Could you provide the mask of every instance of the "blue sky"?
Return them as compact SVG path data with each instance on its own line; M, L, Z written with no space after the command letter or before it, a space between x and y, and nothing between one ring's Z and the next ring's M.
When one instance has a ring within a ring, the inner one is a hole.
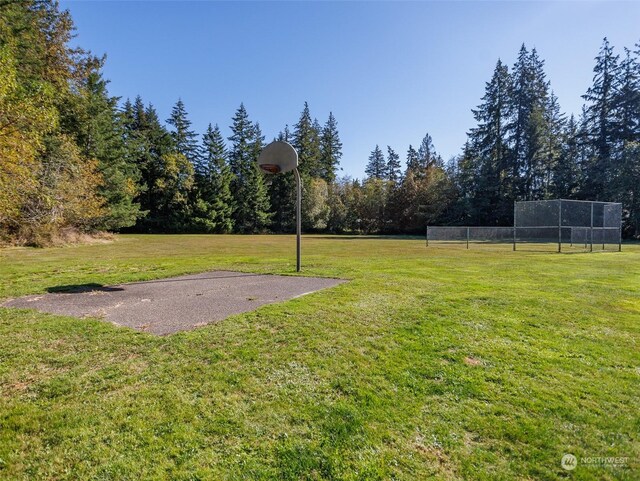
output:
M75 42L97 54L108 54L104 71L113 95L133 98L140 93L145 101L153 103L164 120L177 99L182 97L195 129L201 134L209 123L218 123L227 137L234 112L243 101L252 120L259 121L268 141L287 125L295 124L306 100L313 115L323 124L331 110L337 118L343 146L342 173L361 178L370 152L376 144L392 146L404 158L408 144L418 145L427 131L432 135L436 149L446 158L458 154L473 123L471 111L478 103L499 57L511 67L521 44L536 48L546 63L546 72L565 112L578 114L582 104L581 96L590 85L594 58L605 35L620 53L640 40L640 2L280 2L135 2L61 1L61 6L70 10L78 30Z

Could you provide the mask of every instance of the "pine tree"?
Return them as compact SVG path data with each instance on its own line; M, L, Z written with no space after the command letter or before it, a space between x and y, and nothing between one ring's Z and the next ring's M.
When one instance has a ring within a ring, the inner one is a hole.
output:
M257 157L263 146L263 137L258 126L254 126L249 119L245 108L242 103L235 114L231 128L232 136L228 138L231 142L231 148L229 154L229 165L234 176L232 184L232 190L234 198L234 210L233 217L236 230L243 233L252 233L264 231L270 222L269 205L269 199L263 177L257 166Z
M248 183L249 190L253 195L251 196L253 217L251 222L253 226L253 232L263 232L269 227L271 220L269 197L268 191L264 175L258 167L257 162L260 153L264 147L264 137L261 131L260 125L256 123L253 130L252 149L252 162L249 170Z
M546 107L548 103L549 84L544 73L544 61L539 58L535 48L530 53L523 43L512 72L513 85L511 106L512 118L508 127L509 131L512 157L510 161L510 169L514 180L513 189L514 199L527 199L531 200L540 196L541 177L544 171L545 153L545 145L548 134L548 126L546 122Z
M427 133L424 137L418 150L418 161L419 169L414 173L419 177L426 175L426 170L431 167L436 165L441 166L442 164L442 160L435 150L431 136Z
M477 160L478 156L474 152L469 139L467 139L460 155L454 159L455 165L452 171L454 175L455 184L460 195L457 201L457 211L459 214L456 222L465 225L479 225L479 220L477 217L477 210L474 205L474 201L477 194L477 181L479 177L479 163Z
M102 183L97 192L105 201L105 215L99 222L98 227L109 230L117 230L121 228L133 226L138 218L144 216L139 203L134 200L139 192L140 173L126 145L124 118L120 114L117 108L118 98L108 96L107 83L97 69L88 75L85 86L86 94L83 98L82 113L78 112L77 119L81 121L77 125L76 139L84 156L98 160L98 170L102 177ZM132 108L130 102L127 106L129 116Z
M570 199L576 195L579 182L580 148L579 143L579 125L572 114L562 131L560 150L560 154L557 160L551 169L550 197Z
M617 193L616 200L623 203L623 224L624 234L629 237L636 239L640 238L640 196L639 192L640 188L640 142L634 141L624 143L620 159L620 170L625 173L618 178L615 185Z
M133 108L133 122L132 126L134 130L138 131L142 131L148 127L146 116L146 107L140 95L137 95L134 101Z
M198 147L197 134L191 128L192 123L189 119L183 102L180 98L172 109L170 117L166 122L174 128L171 132L176 151L181 154L193 164L195 171L197 175L202 175L205 167L202 162L202 158Z
M625 48L625 57L621 63L618 72L618 78L615 82L617 86L614 103L614 117L615 141L617 148L621 148L624 142L640 141L640 63L630 50ZM640 44L638 44L638 51L636 55L640 55Z
M204 226L204 232L227 233L233 231L233 196L231 192L231 187L233 176L227 161L227 153L223 138L218 125L213 128L210 123L204 136L202 142L203 170L203 175L199 176L197 181L201 202L198 207L201 215L200 223Z
M562 161L564 136L566 135L565 127L566 121L565 116L561 113L558 99L551 90L544 112L544 131L545 137L542 152L542 160L539 164L539 171L537 172L534 196L537 198L557 198L554 194L554 184L557 184L554 178L557 164Z
M308 104L306 101L299 120L294 127L294 131L292 137L292 145L297 149L299 160L299 169L300 173L305 180L311 177L322 177L323 169L320 162L320 146L319 139L320 135L311 118Z
M371 153L369 157L368 163L365 169L365 173L369 179L378 179L382 180L387 178L387 170L384 154L377 144L375 148Z
M337 122L331 111L329 117L322 130L320 141L320 162L322 170L322 177L326 182L330 183L334 182L336 178L336 174L342 155L342 144L339 137L337 126Z
M281 233L290 233L295 231L295 181L293 172L281 174L269 177L268 187L272 216L271 228L274 232ZM290 142L292 137L287 124L284 130L278 133L277 140Z
M473 128L468 135L469 140L463 157L467 163L462 166L471 184L465 186L465 190L473 200L471 204L474 211L468 214L478 222L506 222L510 216L511 206L515 197L512 176L513 170L509 165L510 154L508 145L507 126L510 116L510 104L512 85L507 66L498 60L491 79L485 86L485 94L482 98L482 103L472 111L478 127Z
M405 176L410 171L417 172L420 168L418 152L414 149L412 145L409 146L406 157L406 167Z
M592 156L586 169L583 190L583 194L594 200L607 200L608 194L608 187L612 178L612 146L616 129L615 109L617 94L616 80L619 73L619 57L613 53L613 48L605 38L596 59L596 64L593 70L594 74L592 85L583 96L586 102L585 117L586 134L593 150Z
M617 87L616 91L614 109L614 131L612 144L612 167L611 184L608 189L610 199L623 203L624 232L628 236L636 238L640 236L640 85L640 44L636 44L637 50L633 56L629 50L625 48L625 59L621 62L616 83Z
M396 184L401 180L401 174L402 176L400 158L398 154L389 146L387 146L387 157L385 170L387 175L388 180Z
M284 141L290 143L291 141L291 135L288 124L286 124L284 130L279 132L279 133L275 140Z
M388 203L385 210L384 225L384 231L390 233L398 233L400 228L399 221L403 201L399 194L402 177L401 164L399 155L389 146L387 146L386 172L388 181L386 186L387 192L386 198Z
M180 232L188 227L191 215L190 206L190 197L194 182L193 166L183 154L178 152L171 135L161 123L154 108L150 103L146 108L141 98L137 97L131 111L125 110L126 137L134 142L134 148L129 149L134 154L134 161L141 172L142 187L139 199L142 208L148 212L148 216L137 223L136 229L146 232ZM132 106L125 104L127 110Z
M237 180L242 178L244 168L250 160L251 155L250 144L253 132L253 126L248 116L245 106L241 103L232 120L233 123L231 127L232 132L232 136L227 139L231 142L231 148L229 152L229 162L230 168Z

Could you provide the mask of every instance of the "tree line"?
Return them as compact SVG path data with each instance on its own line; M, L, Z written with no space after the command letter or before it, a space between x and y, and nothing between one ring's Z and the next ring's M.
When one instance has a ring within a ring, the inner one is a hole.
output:
M41 245L64 229L95 231L226 233L294 232L294 180L292 175L263 176L255 161L266 142L258 122L251 119L242 103L231 120L231 136L225 139L219 126L211 123L202 136L194 131L184 103L178 99L167 120L160 119L153 105L138 97L131 101L111 96L101 72L105 59L69 45L74 26L68 11L60 11L56 2L0 2L0 232L3 239ZM360 233L421 233L428 224L510 225L514 200L565 198L620 201L624 206L625 235L640 237L640 45L619 56L605 39L595 62L593 84L586 92L581 116L564 116L544 71L544 63L535 49L521 48L516 63L510 68L498 60L479 106L473 110L475 121L461 154L445 162L436 151L429 133L417 145L408 147L403 165L400 155L390 146L375 146L368 160L364 180L339 176L342 147L337 121L332 113L321 125L305 102L297 122L283 128L276 138L290 142L298 150L303 187L303 227L307 232Z
M583 96L585 102L578 118L564 115L544 71L544 62L535 50L522 46L511 69L499 59L479 105L472 111L477 125L469 131L461 154L444 163L434 150L428 134L417 151L410 145L406 155L406 171L399 176L397 154L388 146L386 155L377 145L372 152L366 170L367 178L361 188L376 198L377 214L373 230L383 232L419 232L427 223L446 225L513 225L513 201L562 198L621 202L623 206L623 234L637 239L640 235L640 43L633 50L626 48L618 55L605 37L595 60L592 84Z

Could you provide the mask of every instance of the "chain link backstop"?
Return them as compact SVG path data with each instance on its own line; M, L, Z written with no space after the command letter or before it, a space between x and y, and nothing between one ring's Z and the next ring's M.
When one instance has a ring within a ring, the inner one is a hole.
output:
M559 253L564 245L568 244L574 249L594 250L594 246L603 250L613 245L617 250L621 250L622 205L619 203L557 199L559 200L528 201L514 202L514 224L510 227L428 226L426 236L427 245L431 242L458 242L466 244L467 249L471 243L510 243L515 251L518 244L556 245Z

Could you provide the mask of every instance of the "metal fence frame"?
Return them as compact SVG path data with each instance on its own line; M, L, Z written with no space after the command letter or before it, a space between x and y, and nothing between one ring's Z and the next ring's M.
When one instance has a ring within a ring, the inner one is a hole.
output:
M606 244L616 244L621 252L622 232L622 204L613 202L582 201L563 199L540 201L520 201L514 203L514 222L512 227L466 226L426 226L426 245L429 246L429 241L460 241L466 244L467 250L471 241L511 243L515 252L518 243L557 243L557 251L562 253L562 244L570 241L571 247L575 244L584 244L584 248L592 253L594 244L601 244L604 251ZM597 210L597 216L593 215Z

